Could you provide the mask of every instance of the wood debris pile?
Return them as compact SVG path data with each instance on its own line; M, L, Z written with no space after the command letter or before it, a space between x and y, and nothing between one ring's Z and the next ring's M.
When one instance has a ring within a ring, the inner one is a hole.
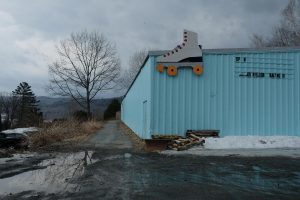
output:
M193 134L199 137L219 137L219 130L187 130L186 135Z
M199 145L203 145L205 142L204 138L199 137L194 134L189 134L188 133L187 138L180 138L172 140L168 146L167 145L168 149L170 149L178 151L186 150L194 146Z
M183 137L176 135L152 135L152 139L157 140L173 140L183 138Z

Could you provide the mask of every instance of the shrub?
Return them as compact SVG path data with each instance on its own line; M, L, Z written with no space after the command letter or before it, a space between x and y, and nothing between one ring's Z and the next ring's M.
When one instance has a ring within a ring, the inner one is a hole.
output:
M88 120L88 116L87 112L80 110L79 111L75 111L72 116L73 116L74 119L80 121L80 122L87 121Z
M121 106L118 100L117 99L113 99L107 108L104 113L104 118L105 120L114 119L116 118L116 112L120 111L121 107Z

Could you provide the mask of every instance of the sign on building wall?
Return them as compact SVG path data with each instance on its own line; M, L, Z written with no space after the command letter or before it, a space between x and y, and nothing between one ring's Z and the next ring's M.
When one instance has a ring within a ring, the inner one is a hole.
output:
M279 58L263 58L239 56L235 56L235 64L234 68L235 72L235 77L246 78L260 78L281 79L285 79L289 80L294 79L294 67L293 60L289 59Z

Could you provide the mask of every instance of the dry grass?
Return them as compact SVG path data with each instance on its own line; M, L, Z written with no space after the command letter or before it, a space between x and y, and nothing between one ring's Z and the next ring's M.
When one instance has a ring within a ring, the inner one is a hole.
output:
M83 141L102 127L102 122L96 121L79 122L74 120L70 120L68 121L60 122L56 122L49 125L44 125L46 126L42 127L40 131L30 136L31 144L33 148L41 147L50 145L55 143L66 142L66 141L71 142L79 142Z

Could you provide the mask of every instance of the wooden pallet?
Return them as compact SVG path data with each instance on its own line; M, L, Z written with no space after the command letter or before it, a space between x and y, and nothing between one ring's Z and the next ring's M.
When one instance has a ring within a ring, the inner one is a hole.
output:
M219 130L188 130L186 131L186 135L187 137L191 134L195 135L199 137L219 137Z
M182 138L181 136L175 135L152 135L152 139L155 140L172 140Z

